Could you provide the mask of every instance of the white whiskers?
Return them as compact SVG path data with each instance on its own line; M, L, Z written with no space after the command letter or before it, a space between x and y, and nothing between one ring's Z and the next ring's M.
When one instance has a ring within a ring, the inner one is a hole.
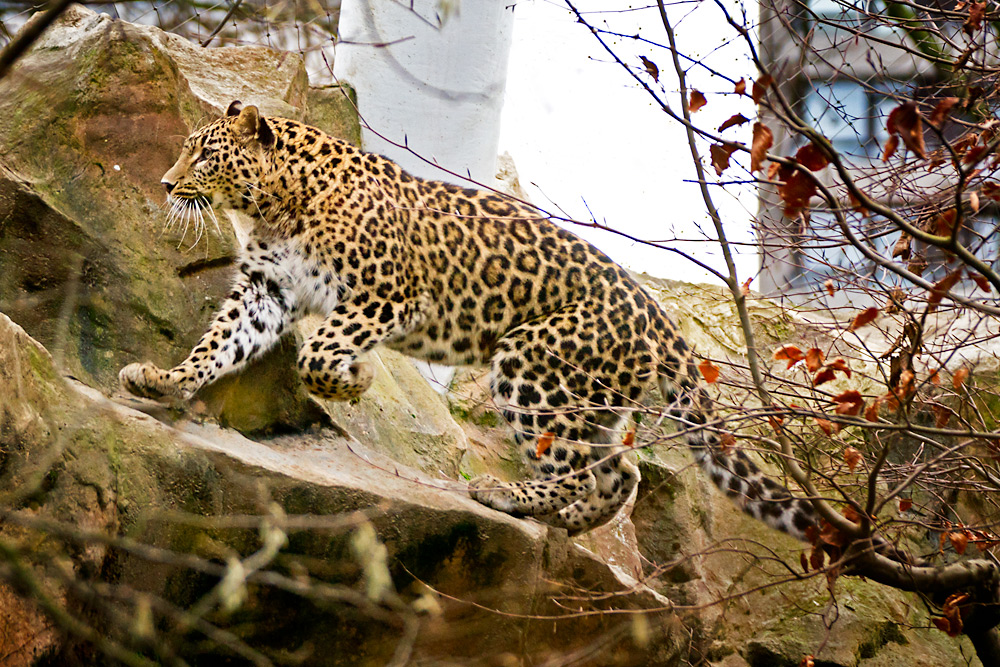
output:
M175 229L180 230L180 239L176 248L181 249L190 230L194 236L194 241L183 252L188 252L196 247L200 241L206 228L205 214L207 213L215 228L217 234L221 235L221 230L216 216L207 198L200 196L191 199L168 196L167 203L169 207L165 224L161 234L174 231Z
M254 206L257 210L257 214L262 220L267 221L261 209L257 199L254 195L254 190L256 190L266 197L272 196L266 192L259 186L247 183L246 185L247 191Z

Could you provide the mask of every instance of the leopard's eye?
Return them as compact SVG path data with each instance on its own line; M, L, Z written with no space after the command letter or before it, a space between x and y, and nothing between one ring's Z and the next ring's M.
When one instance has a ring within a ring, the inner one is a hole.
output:
M198 160L199 163L202 163L209 159L215 152L215 150L209 147L203 147L200 153Z

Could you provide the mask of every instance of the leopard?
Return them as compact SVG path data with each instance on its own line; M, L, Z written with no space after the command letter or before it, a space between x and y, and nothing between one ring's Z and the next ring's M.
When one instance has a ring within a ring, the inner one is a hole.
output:
M150 362L128 364L119 373L121 388L140 398L190 400L199 390L265 354L306 315L319 315L323 322L300 344L296 368L306 389L320 400L354 401L370 387L376 374L368 354L379 345L437 364L488 366L491 398L510 427L532 478L507 482L485 473L467 483L474 500L512 516L533 518L576 535L611 521L634 495L641 477L636 456L623 433L628 420L657 389L666 405L663 413L678 424L688 447L714 484L751 516L804 541L819 522L811 503L764 473L742 449L723 444L723 432L689 346L672 319L632 275L610 257L527 202L492 191L415 177L392 161L292 119L262 115L257 107L234 101L222 117L191 133L161 183L174 210L219 210L247 221L234 284L207 330L184 361L166 370Z

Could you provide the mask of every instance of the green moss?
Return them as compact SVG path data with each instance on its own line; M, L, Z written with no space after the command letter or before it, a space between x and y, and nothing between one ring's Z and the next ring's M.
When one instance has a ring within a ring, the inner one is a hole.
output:
M469 421L469 410L463 406L457 403L449 402L449 412L456 420L463 421Z
M29 364L33 373L37 378L46 382L56 382L58 377L53 365L52 360L49 356L33 345L28 345L23 348L27 350Z
M979 414L984 416L984 430L991 431L996 429L998 424L995 416L1000 414L1000 394L995 391L976 391L971 393ZM973 374L966 382L966 386L982 385L988 387L996 387L1000 380L1000 373L992 372Z
M873 630L873 635L859 646L858 655L858 659L863 659L875 657L879 650L890 642L905 645L909 643L898 625L890 621L886 621L881 623L876 624Z
M455 420L471 423L486 428L493 428L501 426L503 422L496 411L478 407L470 410L465 406L456 402L450 401L448 405L449 412Z
M9 107L10 114L1 126L4 130L20 128L22 132L27 128L31 128L37 124L40 118L47 116L48 106L48 98L41 88L23 87L18 91L17 103Z
M357 96L353 88L345 84L330 86L310 88L308 92L308 111L304 119L306 123L316 126L333 135L357 146L361 146L361 129L357 109Z

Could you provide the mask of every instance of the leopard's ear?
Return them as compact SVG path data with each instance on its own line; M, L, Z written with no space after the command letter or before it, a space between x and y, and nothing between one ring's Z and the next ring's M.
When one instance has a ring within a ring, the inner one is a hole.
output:
M265 118L261 116L256 106L251 105L241 109L236 120L236 130L239 135L246 139L255 139L260 142L263 146L268 147L274 143L274 135Z
M238 100L234 100L229 106L226 113L226 117L237 116L240 114L243 109L242 103Z

